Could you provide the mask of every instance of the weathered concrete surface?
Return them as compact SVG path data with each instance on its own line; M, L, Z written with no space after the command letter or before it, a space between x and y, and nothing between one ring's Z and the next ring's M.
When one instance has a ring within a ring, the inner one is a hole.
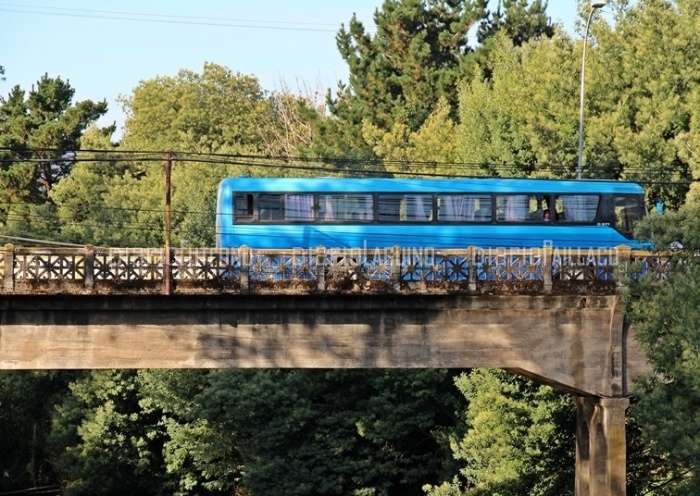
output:
M629 398L611 398L577 397L576 468L576 483L575 492L576 496L624 496L626 492L626 453L625 412L630 403Z
M616 397L628 395L632 373L643 371L645 367L630 331L623 326L622 311L617 296L576 296L344 295L310 296L278 295L162 296L0 296L0 369L150 368L372 368L444 368L495 367L511 369L575 394Z

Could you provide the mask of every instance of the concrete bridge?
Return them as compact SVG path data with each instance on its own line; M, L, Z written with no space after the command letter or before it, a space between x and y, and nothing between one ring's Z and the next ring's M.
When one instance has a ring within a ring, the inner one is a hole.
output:
M554 250L492 253L474 248L462 251L418 252L393 248L383 253L347 253L323 249L255 252L248 250L172 250L168 258L162 250L107 250L87 247L83 250L18 249L7 245L0 255L0 272L5 284L0 292L0 369L151 368L452 368L497 367L514 371L573 394L578 412L576 439L576 495L624 495L626 474L625 419L633 376L646 372L646 363L625 320L613 272L634 260L647 270L662 272L663 262L650 254L625 250L559 253Z

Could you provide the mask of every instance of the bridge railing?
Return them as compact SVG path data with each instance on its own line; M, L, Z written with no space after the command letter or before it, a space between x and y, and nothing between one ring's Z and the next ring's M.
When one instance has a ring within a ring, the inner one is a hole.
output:
M43 248L6 246L0 252L0 277L4 281L0 293L22 294L29 293L111 294L128 293L243 293L376 292L465 292L514 293L565 291L614 292L621 268L653 273L660 278L664 276L668 261L649 252L635 251L623 246L612 249L554 249L549 247L520 249L486 249L475 247L445 250L427 248L347 249L324 248L279 250L207 248L171 248L169 258L162 248Z

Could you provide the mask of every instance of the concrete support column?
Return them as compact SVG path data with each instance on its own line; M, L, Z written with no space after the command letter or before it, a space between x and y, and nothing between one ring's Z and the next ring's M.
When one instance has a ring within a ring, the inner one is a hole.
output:
M629 405L629 398L620 398L576 397L577 415L576 450L576 483L575 492L576 496L626 496L626 457L625 412Z

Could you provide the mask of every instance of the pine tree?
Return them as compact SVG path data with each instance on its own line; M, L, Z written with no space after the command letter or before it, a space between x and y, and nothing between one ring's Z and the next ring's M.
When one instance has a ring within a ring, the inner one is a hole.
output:
M460 79L472 76L481 59L474 54L488 49L487 43L475 49L476 42L470 45L471 33L478 29L480 43L502 29L518 44L541 35L551 36L552 28L545 13L546 3L536 0L530 7L525 0L506 0L501 11L500 6L491 17L487 10L488 0L386 0L374 16L376 31L373 35L367 32L363 24L353 17L347 27L343 26L336 38L339 51L349 67L350 75L348 85L340 84L335 99L328 95L328 106L336 120L325 120L318 128L319 138L316 153L364 157L373 157L373 152L362 136L362 126L372 126L374 132L391 132L394 125L404 125L408 132L416 132L435 110L441 98L446 99L451 110L450 115L456 122L458 102L457 86Z

